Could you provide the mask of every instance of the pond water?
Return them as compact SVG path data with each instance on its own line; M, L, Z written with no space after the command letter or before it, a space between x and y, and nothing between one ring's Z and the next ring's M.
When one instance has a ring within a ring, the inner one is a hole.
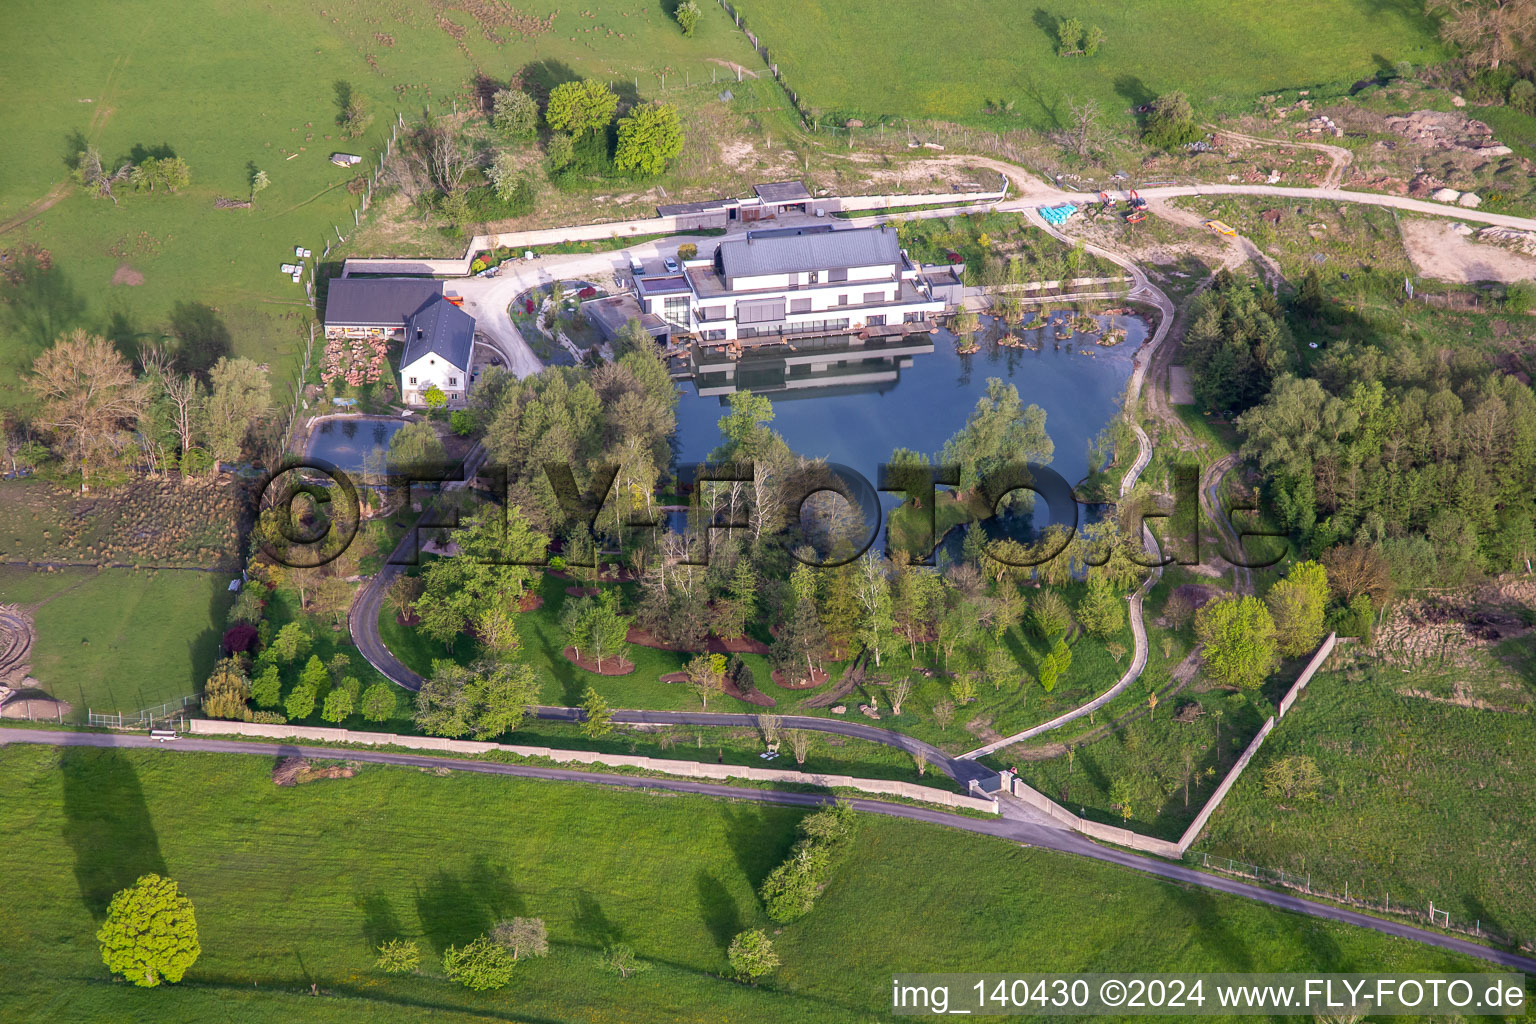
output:
M388 418L347 416L327 418L316 425L310 437L306 453L308 457L317 461L331 464L356 477L362 477L366 462L372 457L381 461L394 434L405 424L403 420Z
M775 418L771 425L797 453L848 465L875 482L878 467L899 446L934 455L964 424L993 376L1015 385L1024 404L1036 404L1046 412L1046 429L1055 446L1052 468L1074 485L1088 473L1088 445L1116 415L1135 355L1147 333L1146 323L1132 316L1099 316L1099 321L1126 330L1125 340L1114 347L1096 345L1096 335L1079 334L1057 341L1061 313L1040 327L1013 332L1039 351L999 346L988 340L995 327L984 317L980 352L969 356L956 353L954 336L943 329L931 336L932 352L827 368L822 374L783 372L782 357L745 361L736 370L741 388L760 391L774 403ZM678 413L679 462L702 461L722 440L716 423L727 410L729 395L708 392L733 390L731 384L713 388L709 377L684 386Z

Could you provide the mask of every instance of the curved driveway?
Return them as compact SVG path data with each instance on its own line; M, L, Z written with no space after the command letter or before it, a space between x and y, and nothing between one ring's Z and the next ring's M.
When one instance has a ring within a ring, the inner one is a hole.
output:
M1396 921L1385 920L1232 879L1199 872L1183 866L1095 844L1074 833L1014 818L978 819L915 806L858 798L848 801L860 811L933 824L1084 857L1149 874L1177 883L1220 892L1320 919L1358 926L1536 975L1536 959L1491 948ZM171 744L158 743L147 736L0 728L0 744L29 743L57 746L118 747L281 757L296 756L332 760L342 753L351 761L420 768L437 768L522 778L577 782L639 790L663 790L726 799L799 806L819 806L833 801L831 796L757 789L675 779L629 776L432 756L285 744L179 738Z

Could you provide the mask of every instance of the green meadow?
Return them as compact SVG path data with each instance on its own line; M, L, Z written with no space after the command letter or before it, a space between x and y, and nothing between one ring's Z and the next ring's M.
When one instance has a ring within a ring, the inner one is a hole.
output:
M1221 0L1091 0L1053 7L992 0L937 5L909 0L813 0L792 4L755 0L738 0L736 8L806 105L837 117L941 118L1003 128L1022 124L1041 129L1064 127L1070 100L1095 100L1115 121L1127 121L1132 109L1169 90L1185 90L1198 109L1215 110L1244 103L1265 92L1322 87L1333 93L1402 59L1421 65L1446 56L1420 3L1376 3L1369 0L1295 0L1279 4L1235 4ZM1069 16L1102 28L1107 39L1093 57L1057 57L1057 24ZM989 118L985 108L1007 109L1013 109Z
M755 894L765 875L787 855L802 810L707 798L364 765L354 777L279 789L271 783L272 759L257 756L18 746L0 749L0 821L9 862L26 873L0 904L0 952L8 966L0 991L0 1018L19 1024L398 1021L777 1022L852 1024L888 1019L890 977L896 971L1270 971L1474 971L1485 965L1406 941L1270 910L1243 900L1181 888L1121 869L933 826L868 815L810 915L780 929L768 921ZM150 870L174 877L195 904L203 953L181 984L145 990L109 980L93 937L112 893ZM443 980L439 955L513 916L541 916L549 926L550 956L519 964L508 988L478 994ZM724 951L734 933L753 926L769 929L783 966L756 987L730 980ZM376 944L394 938L416 940L424 957L415 974L388 977L372 967ZM599 971L600 948L622 941L653 968L626 980Z
M361 197L348 193L347 182L375 166L397 110L408 119L474 104L473 75L502 83L520 72L534 86L585 76L610 79L628 97L658 95L665 71L708 80L712 59L755 60L746 43L717 7L709 3L694 38L686 40L660 4L632 0L554 11L555 5L466 4L215 0L188 8L165 0L84 0L66 14L38 0L0 4L0 38L16 41L6 58L0 134L6 141L5 173L0 176L0 250L47 249L54 270L20 288L10 287L0 317L0 407L28 401L16 376L61 330L82 325L131 343L166 336L178 303L206 305L231 337L234 351L288 372L278 361L307 337L304 288L278 271L300 245L319 258L337 231L350 236ZM89 141L112 167L138 153L172 152L190 164L192 185L176 194L136 193L122 182L117 202L86 195L70 180L70 162ZM364 138L346 141L336 127L338 81L366 101L375 118ZM266 171L272 182L249 209L216 209L218 197L246 200L252 167ZM365 157L356 169L333 166L328 157L337 150ZM464 243L441 238L444 253Z

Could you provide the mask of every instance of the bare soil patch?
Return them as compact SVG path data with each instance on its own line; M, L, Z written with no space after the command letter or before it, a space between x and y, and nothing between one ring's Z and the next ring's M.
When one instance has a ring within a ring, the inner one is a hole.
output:
M634 671L635 665L627 659L618 657L605 659L600 666L595 660L584 656L578 657L574 647L565 647L562 653L565 658L584 670L605 676L617 676L626 675Z
M599 588L589 587L570 586L565 588L565 594L575 597L586 597L597 596L600 592Z
M1453 223L1440 220L1403 219L1401 228L1404 245L1415 267L1422 275L1439 280L1461 283L1492 281L1508 283L1536 278L1536 258L1493 245L1481 243L1457 232Z
M112 285L133 287L142 285L145 281L144 274L125 263L118 265L111 280Z
M0 684L18 686L27 676L30 669L29 658L36 634L32 618L17 605L0 605Z
M765 656L771 651L768 645L747 636L725 639L711 634L706 640L703 652L709 653L732 654L751 653ZM645 630L631 626L626 636L627 642L654 649L682 653L701 653L698 649L666 641Z
M774 683L782 688L797 690L805 690L814 689L823 685L830 679L829 673L821 669L815 669L806 675L797 675L792 679L782 670L775 670L770 674Z

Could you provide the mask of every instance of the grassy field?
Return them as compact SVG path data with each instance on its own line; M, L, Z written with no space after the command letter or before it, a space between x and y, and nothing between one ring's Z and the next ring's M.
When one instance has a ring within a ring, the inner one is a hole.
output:
M0 8L0 37L29 41L9 58L0 128L7 140L7 172L0 181L0 249L30 241L51 251L54 271L31 287L0 321L0 406L24 401L15 376L60 329L81 323L125 338L162 336L176 303L206 304L229 331L236 352L270 363L299 344L306 307L302 289L277 272L299 244L320 256L337 229L350 236L359 199L345 185L381 151L396 110L413 119L428 105L439 111L473 103L472 76L479 72L501 83L521 71L545 84L587 74L615 82L630 96L659 94L664 71L708 82L713 59L755 60L744 40L715 5L707 5L694 39L685 39L660 4L621 0L554 12L555 4L505 5L377 5L358 0L281 0L255 5L218 0L188 19L182 6L161 0L91 1L73 9L67 31L50 5L27 0ZM135 150L165 147L190 163L193 183L177 195L123 193L118 204L84 195L70 182L68 163L88 140L115 166ZM338 80L367 101L376 118L364 139L344 140L336 128ZM252 165L272 179L252 209L216 210L217 196L245 200ZM336 150L364 155L360 168L336 168L327 159ZM120 268L143 276L137 285L112 283Z
M11 567L0 569L0 599L32 610L38 636L32 654L32 675L53 695L74 705L74 717L84 722L87 707L98 711L133 711L199 691L213 665L231 596L226 589L230 576L220 573L116 569L43 572Z
M1319 674L1283 724L1271 734L1260 757L1214 817L1198 848L1275 869L1310 872L1315 887L1338 893L1348 881L1351 893L1380 903L1389 892L1392 903L1423 910L1430 900L1464 927L1481 918L1483 927L1529 940L1536 935L1536 884L1526 812L1536 798L1528 766L1536 749L1529 715L1483 710L1398 694L1401 687L1435 688L1425 672L1413 674L1365 665ZM1273 759L1294 754L1313 756L1325 779L1315 799L1278 800L1263 793L1263 770ZM1504 680L1530 691L1531 641L1527 637L1499 654L1517 667L1503 672Z
M1017 4L996 0L939 7L905 0L896 4L874 0L789 5L745 0L735 6L806 105L842 117L934 117L997 126L1019 121L1045 129L1064 127L1070 100L1094 99L1115 121L1127 122L1131 109L1175 88L1188 93L1198 109L1226 109L1277 89L1348 84L1400 59L1423 65L1445 56L1420 5L1312 0L1237 9L1219 0L1148 0L1132 5L1096 0L1056 9L1034 8L1030 17ZM1056 22L1069 16L1102 28L1108 39L1094 57L1056 57ZM1012 105L1010 113L988 118L984 110ZM881 59L848 61L854 54L882 55Z
M755 988L726 980L724 948L738 929L768 926L754 889L787 851L801 810L539 782L364 767L355 778L274 789L268 759L250 756L13 747L0 751L0 813L10 857L28 865L28 881L0 905L0 945L8 964L0 1015L19 1024L149 1021L482 1021L860 1022L886 1019L892 971L1031 970L1475 970L1473 962L1411 943L1268 910L1244 901L1182 889L1117 869L915 823L863 817L854 845L811 915L773 935L783 966ZM111 893L151 869L174 876L196 905L203 954L182 984L150 991L107 982L92 935ZM436 955L513 915L543 917L549 926L551 956L519 965L509 988L478 994L442 981ZM372 946L393 936L416 939L426 954L418 974L390 978L372 969ZM596 971L597 950L617 940L630 944L655 969L625 981Z

